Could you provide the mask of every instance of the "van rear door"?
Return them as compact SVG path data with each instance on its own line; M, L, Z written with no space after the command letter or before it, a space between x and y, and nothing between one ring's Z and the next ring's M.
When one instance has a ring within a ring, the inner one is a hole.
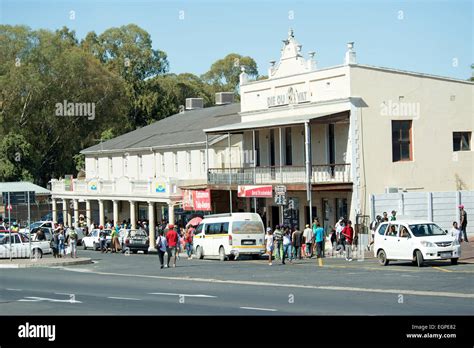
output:
M242 221L232 221L232 243L234 247L242 246L248 248L252 248L252 246L256 248L263 243L264 233L264 227L262 221L250 220L246 220Z

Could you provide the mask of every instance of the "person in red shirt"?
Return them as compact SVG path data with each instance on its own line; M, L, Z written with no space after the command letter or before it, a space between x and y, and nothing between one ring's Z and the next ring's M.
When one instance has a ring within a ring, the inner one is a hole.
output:
M168 257L167 258L167 263L166 267L168 268L169 267L170 259L173 258L173 267L176 267L176 256L178 244L178 235L176 231L174 229L174 225L169 223L168 227L168 231L166 234L167 246L168 244L167 253Z
M350 220L348 220L346 225L341 232L345 239L346 259L348 261L352 261L352 244L354 235L354 231L352 227L352 224Z
M194 229L192 226L188 228L185 233L185 242L186 250L188 257L188 259L191 259L192 255L193 243Z

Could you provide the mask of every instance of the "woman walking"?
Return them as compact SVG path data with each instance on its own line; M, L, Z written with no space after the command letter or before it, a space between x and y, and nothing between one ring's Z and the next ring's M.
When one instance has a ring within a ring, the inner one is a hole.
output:
M269 226L267 229L267 233L265 237L266 245L266 250L269 257L269 264L271 267L272 263L272 256L274 248L274 241L272 229Z

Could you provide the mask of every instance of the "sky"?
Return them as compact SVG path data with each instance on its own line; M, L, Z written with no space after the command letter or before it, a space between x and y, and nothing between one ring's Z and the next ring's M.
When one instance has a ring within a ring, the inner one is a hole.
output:
M465 79L471 76L471 65L474 61L473 29L474 1L468 0L423 1L419 0L397 1L383 0L364 1L350 0L317 1L208 0L168 1L162 0L44 0L40 1L24 0L0 0L0 20L1 24L26 25L34 29L44 28L54 30L66 26L76 31L77 37L82 40L89 31L94 31L98 34L109 28L134 23L149 32L153 41L153 48L167 52L171 72L176 73L188 72L200 75L208 70L212 63L230 53L236 53L254 58L258 65L259 73L266 76L270 61L279 59L282 40L287 38L289 27L294 29L295 38L303 46L302 51L305 56L311 51L316 51L316 59L320 68L342 64L347 42L354 41L358 63Z

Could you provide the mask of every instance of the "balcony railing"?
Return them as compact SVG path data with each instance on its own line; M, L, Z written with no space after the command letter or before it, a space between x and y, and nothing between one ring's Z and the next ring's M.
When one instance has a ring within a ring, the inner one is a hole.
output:
M235 185L256 184L277 184L281 183L288 184L301 184L306 183L306 168L303 166L270 166L263 167L232 168L210 168L208 174L208 183L215 185L226 185L231 184ZM347 183L351 182L350 168L350 164L330 164L326 165L313 165L312 168L311 182L314 184L321 183Z
M66 187L66 182L63 178L59 180L55 179L51 179L51 190L53 194L70 194L72 193L82 195L127 195L125 196L138 195L151 197L160 197L181 196L181 192L177 184L177 181L171 180L168 181L156 179L144 180L137 180L126 178L119 178L115 180L83 179L72 179L72 187Z

